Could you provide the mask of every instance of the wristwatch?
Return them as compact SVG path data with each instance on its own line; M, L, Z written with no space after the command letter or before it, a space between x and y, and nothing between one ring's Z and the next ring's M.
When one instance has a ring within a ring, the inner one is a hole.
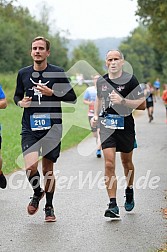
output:
M125 105L126 104L126 100L123 98L121 101L121 105Z

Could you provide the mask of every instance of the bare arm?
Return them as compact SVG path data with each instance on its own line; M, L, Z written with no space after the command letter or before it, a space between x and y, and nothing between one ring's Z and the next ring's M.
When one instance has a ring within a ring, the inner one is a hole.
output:
M145 110L146 106L146 103L145 98L141 98L137 100L134 100L124 99L125 101L125 106L126 106L133 109L141 110Z
M115 91L111 91L113 92L109 95L110 99L110 102L111 100L112 104L118 104L122 105L121 104L125 106L133 109L144 110L145 110L146 106L146 104L145 97L143 97L139 99L134 100L128 99L122 97L117 93Z
M5 109L7 106L7 101L5 97L4 99L0 99L0 109Z
M145 100L135 109L140 110L145 110L146 106L146 101Z
M100 111L101 111L102 105L102 100L100 98L96 97L95 106L94 115L91 120L91 125L92 127L96 127L97 125L97 123Z
M89 105L94 104L94 101L90 101L85 99L83 101L84 104Z

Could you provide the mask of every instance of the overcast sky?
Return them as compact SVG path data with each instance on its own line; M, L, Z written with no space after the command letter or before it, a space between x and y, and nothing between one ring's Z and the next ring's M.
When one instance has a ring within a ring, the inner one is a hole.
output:
M70 0L49 0L45 1L35 0L18 0L19 5L25 6L29 8L31 14L39 17L39 12L41 3L45 3L45 4L49 9L50 23L52 20L52 29L55 27L60 30L68 30L70 34L68 37L74 39L78 38L85 39L92 39L108 37L123 37L128 36L131 31L138 26L136 19L135 12L137 9L137 0Z

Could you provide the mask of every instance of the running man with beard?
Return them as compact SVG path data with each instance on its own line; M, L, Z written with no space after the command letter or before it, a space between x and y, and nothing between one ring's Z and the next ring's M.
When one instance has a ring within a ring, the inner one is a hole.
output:
M22 130L21 134L22 138L22 147L27 177L33 189L34 193L32 198L27 208L28 214L32 215L36 213L38 209L40 200L46 195L45 214L45 221L50 222L56 221L53 204L52 202L55 189L55 179L53 169L60 153L62 132L62 116L61 101L65 102L76 103L76 95L69 82L62 68L48 63L47 60L50 54L50 41L43 37L37 37L32 41L31 48L31 56L33 60L33 65L23 68L18 72L16 89L14 96L14 101L19 107L24 108L22 120ZM44 178L44 191L41 187L40 182L40 174L38 170L38 161L40 154L42 157L42 171Z

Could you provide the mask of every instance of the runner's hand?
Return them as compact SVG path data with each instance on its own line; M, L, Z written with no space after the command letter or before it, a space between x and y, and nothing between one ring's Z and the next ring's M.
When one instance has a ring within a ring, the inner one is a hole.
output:
M109 98L112 104L121 104L122 97L117 93L113 90L110 94L109 92Z
M98 118L97 116L93 116L91 119L91 127L95 128L97 126Z
M31 103L32 97L25 97L20 101L19 102L19 106L25 108L26 108L30 107Z
M52 96L53 94L53 90L49 88L45 85L46 86L39 84L38 83L36 89L41 92L42 95L48 96Z

